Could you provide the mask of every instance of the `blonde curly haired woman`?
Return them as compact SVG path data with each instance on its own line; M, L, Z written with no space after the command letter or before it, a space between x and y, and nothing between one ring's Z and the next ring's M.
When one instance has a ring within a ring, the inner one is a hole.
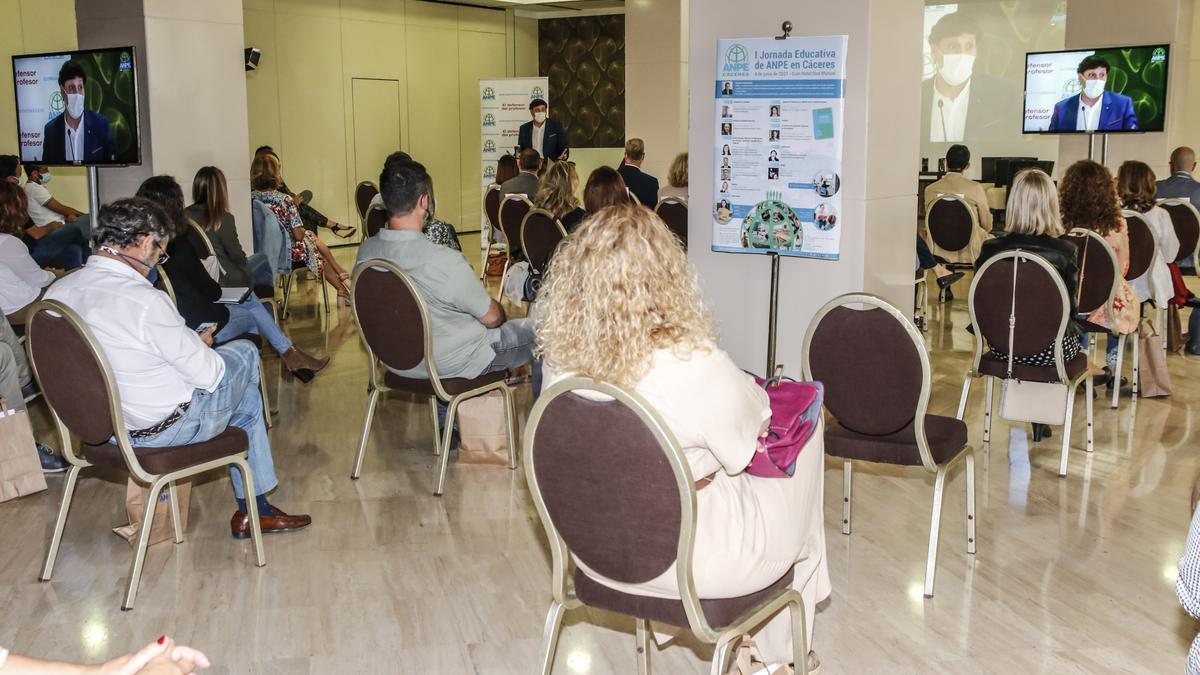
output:
M810 646L816 605L831 594L823 525L823 431L818 430L799 457L794 476L784 479L755 477L745 473L771 415L766 393L717 346L715 326L702 301L696 277L680 244L657 215L633 204L608 207L586 220L555 254L540 293L535 349L544 359L546 387L572 375L583 375L639 393L662 416L683 448L698 488L694 578L700 598L738 597L761 590L795 569L793 587L802 594ZM785 612L772 619L754 636L765 661L791 661L790 617ZM579 566L599 583L624 592L662 598L679 598L674 569L647 583L627 584L605 578ZM810 669L817 662L810 652Z
M533 202L536 207L547 211L560 221L567 232L573 232L587 215L578 196L579 186L579 177L574 163L569 161L560 161L554 163L542 178Z

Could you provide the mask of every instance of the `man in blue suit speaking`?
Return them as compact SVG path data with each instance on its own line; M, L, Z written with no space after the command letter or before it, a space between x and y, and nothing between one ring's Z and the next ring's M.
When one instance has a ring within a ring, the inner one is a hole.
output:
M78 163L99 163L114 162L116 158L115 145L110 125L106 117L95 112L84 108L86 74L78 62L68 59L61 68L58 79L62 99L66 103L64 112L47 123L44 129L42 163L49 164Z
M1134 131L1140 128L1131 97L1105 90L1109 67L1107 60L1098 56L1086 56L1076 68L1082 92L1056 103L1047 130L1062 132L1080 131L1085 132Z

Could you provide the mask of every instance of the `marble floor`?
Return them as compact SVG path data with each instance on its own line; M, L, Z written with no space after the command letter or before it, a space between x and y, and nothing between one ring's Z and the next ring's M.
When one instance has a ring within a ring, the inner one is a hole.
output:
M531 673L550 596L548 551L521 473L500 467L451 466L446 496L431 497L434 464L426 403L394 396L378 413L362 479L349 478L366 399L367 362L348 310L320 315L311 283L303 285L287 329L302 346L333 355L332 365L311 384L271 382L281 412L270 434L282 486L272 498L283 510L312 513L315 524L305 532L267 538L267 567L254 568L251 544L229 538L228 520L234 509L228 479L216 471L194 487L186 543L152 546L134 612L118 610L132 552L110 529L124 523L123 481L99 473L81 480L52 582L36 582L63 482L51 476L49 491L0 506L0 644L36 656L95 661L126 652L164 633L207 652L217 673ZM1196 624L1179 609L1174 594L1175 567L1189 523L1188 497L1199 466L1191 433L1200 386L1192 386L1195 358L1170 355L1174 397L1097 407L1096 451L1083 452L1083 415L1077 417L1068 478L1056 476L1059 436L1034 445L1025 427L998 420L978 475L978 555L965 554L964 477L956 470L948 485L935 598L923 599L921 590L933 479L921 472L863 465L856 471L854 534L840 535L841 464L827 462L825 513L833 594L815 616L815 645L826 675L848 673L1180 673ZM633 622L598 610L568 612L555 673L635 673ZM962 299L933 308L928 335L935 375L932 412L952 415L971 348ZM666 646L652 657L659 673L706 673L707 648L686 641ZM973 444L981 440L982 388L977 386L967 410ZM44 433L47 415L35 405L34 423ZM531 404L527 388L517 396L523 416Z

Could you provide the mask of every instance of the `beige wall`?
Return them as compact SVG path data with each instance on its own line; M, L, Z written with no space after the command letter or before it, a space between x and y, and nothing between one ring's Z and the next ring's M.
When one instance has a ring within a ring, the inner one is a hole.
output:
M399 82L400 147L426 165L435 181L439 216L462 229L477 229L480 210L478 79L514 75L517 62L528 68L528 49L517 48L528 29L506 12L408 0L244 0L245 44L263 49L260 69L247 75L250 149L265 144L274 146L283 159L285 177L291 188L314 190L314 205L339 222L357 224L351 193L359 180L377 181L379 174L355 176L353 78L380 78Z
M841 293L866 290L883 296L906 312L911 311L913 270L915 266L915 182L912 170L897 170L918 165L920 63L923 4L920 0L848 0L833 4L802 0L758 0L742 3L735 12L722 0L691 0L690 17L689 87L692 94L689 143L691 179L689 253L721 329L721 343L741 367L761 372L765 366L770 262L766 256L717 253L710 251L713 195L713 150L711 131L715 122L712 97L717 38L777 35L780 21L791 18L798 34L845 34L849 35L843 171L844 211L840 261L783 258L781 262L780 302L777 359L791 376L799 373L801 343L810 320L820 306Z
M77 43L75 29L75 0L0 0L0 61L6 70L0 76L0 154L18 154L14 91L10 68L12 55L76 49ZM57 168L52 171L55 176L51 187L57 199L81 210L87 211L87 189L86 174L83 169Z
M642 169L659 178L660 184L665 185L668 167L676 154L687 149L688 129L688 0L656 0L652 2L632 2L626 4L626 138L640 137L645 141L647 153Z
M1108 167L1114 170L1125 160L1134 159L1147 162L1160 177L1168 175L1168 160L1171 149L1180 144L1200 145L1200 125L1197 121L1197 107L1200 103L1200 73L1193 65L1193 36L1198 30L1193 0L1147 0L1134 4L1116 0L1068 0L1068 15L1065 47L1069 49L1124 44L1171 43L1172 47L1169 75L1166 130L1161 133L1111 135L1109 145ZM1058 175L1073 162L1087 156L1087 138L1063 137L1060 141ZM1096 159L1100 159L1100 142L1097 138Z

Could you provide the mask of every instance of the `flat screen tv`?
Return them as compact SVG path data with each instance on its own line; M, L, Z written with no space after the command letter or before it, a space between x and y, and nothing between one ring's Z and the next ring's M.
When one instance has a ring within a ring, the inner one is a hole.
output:
M117 166L141 164L137 83L137 64L135 48L128 46L110 48L12 56L16 105L19 153L22 162L59 166Z
M1026 66L1023 132L1029 134L1115 133L1160 132L1164 129L1167 96L1169 44L1048 52L1031 52L1026 55Z

